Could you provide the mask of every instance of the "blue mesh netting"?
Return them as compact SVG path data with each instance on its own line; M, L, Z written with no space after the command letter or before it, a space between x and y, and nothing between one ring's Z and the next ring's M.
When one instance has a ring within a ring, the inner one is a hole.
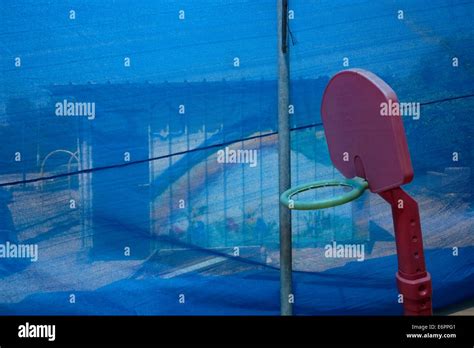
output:
M39 259L0 258L0 314L279 314L279 277L276 1L209 0L183 3L172 1L115 2L43 1L0 2L0 244L37 245ZM292 153L292 184L341 175L331 166L319 112L322 93L331 76L342 69L358 67L373 71L393 87L401 101L421 102L421 117L403 119L416 177L406 188L420 204L427 266L433 277L435 310L474 296L474 258L472 172L474 89L474 3L467 1L313 1L291 0L290 38ZM347 205L316 212L293 212L293 235L295 314L400 314L394 275L397 267L390 207L376 195L366 193L361 199ZM365 245L365 260L325 258L324 247L331 242ZM256 163L219 164L218 151L225 149L257 151ZM57 103L94 103L95 117L56 116ZM336 192L314 192L319 198Z

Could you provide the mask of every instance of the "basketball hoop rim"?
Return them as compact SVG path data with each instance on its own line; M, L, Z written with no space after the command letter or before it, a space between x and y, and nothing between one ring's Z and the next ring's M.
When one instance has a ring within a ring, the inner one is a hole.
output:
M357 177L350 179L341 179L321 180L296 186L282 193L280 197L280 203L292 210L313 210L329 208L348 203L360 197L368 187L368 182L364 179ZM292 199L292 196L310 190L325 187L335 187L337 186L344 186L353 188L346 193L333 197L335 198L313 201L297 201Z

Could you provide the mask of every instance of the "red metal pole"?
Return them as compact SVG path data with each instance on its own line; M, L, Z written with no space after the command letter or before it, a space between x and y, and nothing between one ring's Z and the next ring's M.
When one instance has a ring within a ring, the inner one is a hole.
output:
M431 276L426 270L424 255L419 211L417 202L399 187L378 194L391 205L394 225L398 262L398 271L396 275L398 288L403 297L404 311L406 315L432 315L432 295Z

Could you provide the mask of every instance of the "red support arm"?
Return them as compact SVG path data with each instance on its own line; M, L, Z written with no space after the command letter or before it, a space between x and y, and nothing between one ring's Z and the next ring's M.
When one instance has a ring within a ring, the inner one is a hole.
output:
M421 228L418 205L416 201L399 187L378 194L391 205L394 225L398 262L398 271L396 275L398 288L403 297L404 311L406 315L432 315L432 290L430 274L426 270L423 248Z

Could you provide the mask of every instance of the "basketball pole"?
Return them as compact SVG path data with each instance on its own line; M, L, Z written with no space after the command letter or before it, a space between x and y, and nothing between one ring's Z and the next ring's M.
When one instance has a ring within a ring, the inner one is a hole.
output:
M278 24L277 23L278 37L278 133L279 175L279 193L280 195L291 187L291 178L290 171L291 167L290 128L288 108L289 106L289 71L288 48L287 40L288 38L288 0L277 0ZM286 316L292 315L293 311L293 301L289 298L292 294L292 242L291 219L291 213L289 208L277 202L279 209L280 249L280 297L281 315Z

